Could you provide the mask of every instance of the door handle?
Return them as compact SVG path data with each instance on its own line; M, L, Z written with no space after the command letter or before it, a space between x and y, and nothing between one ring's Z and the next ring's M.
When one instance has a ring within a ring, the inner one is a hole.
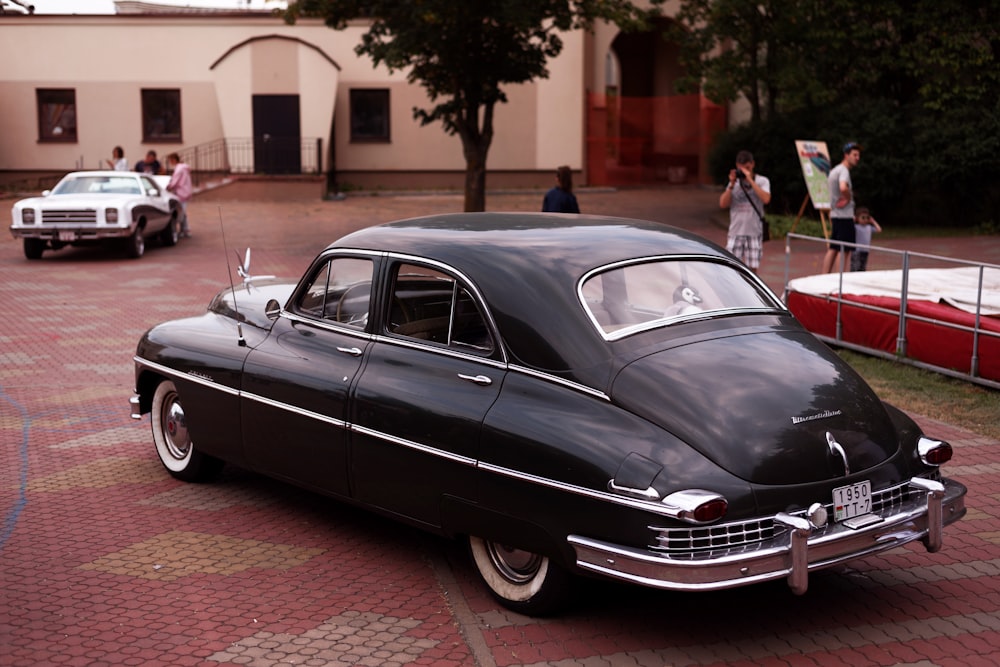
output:
M337 347L337 350L346 354L357 357L362 355L362 350L358 348L354 347Z
M482 386L488 386L492 384L492 379L487 376L483 375L472 375L458 374L459 378L476 384Z

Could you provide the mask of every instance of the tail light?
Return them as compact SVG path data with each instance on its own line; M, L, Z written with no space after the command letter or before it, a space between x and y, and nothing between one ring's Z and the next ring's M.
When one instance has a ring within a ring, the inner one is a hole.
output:
M725 514L728 508L728 501L718 493L700 489L690 489L672 493L665 497L662 502L672 510L670 516L688 523L697 524L707 524L721 519Z
M924 437L921 437L918 442L918 452L921 459L926 465L939 466L951 460L953 453L953 449L949 443Z

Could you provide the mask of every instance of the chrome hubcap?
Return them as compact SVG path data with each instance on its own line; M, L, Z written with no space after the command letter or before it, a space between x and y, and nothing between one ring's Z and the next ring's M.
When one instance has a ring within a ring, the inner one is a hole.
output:
M490 558L496 570L505 578L512 583L521 584L528 582L536 575L543 559L540 555L527 551L500 545L490 542L488 546Z
M186 420L182 406L175 400L166 401L163 412L164 438L170 455L177 460L182 460L188 456L191 448L191 442L187 427Z

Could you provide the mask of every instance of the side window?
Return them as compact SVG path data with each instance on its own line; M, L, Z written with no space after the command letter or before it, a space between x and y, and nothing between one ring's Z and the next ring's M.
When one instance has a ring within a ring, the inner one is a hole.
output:
M158 142L182 142L180 89L142 89L141 93L143 142L149 143Z
M389 89L351 89L349 93L351 138L351 142L390 142Z
M372 260L357 258L335 257L322 264L315 272L306 288L297 299L294 310L299 314L318 319L334 322L361 330L367 327L369 316L373 270Z
M36 94L39 134L39 142L77 142L77 118L74 89L36 89Z
M447 346L467 352L486 355L491 354L495 346L484 316L471 292L453 277L433 268L404 263L397 266L393 286L388 323L388 333Z

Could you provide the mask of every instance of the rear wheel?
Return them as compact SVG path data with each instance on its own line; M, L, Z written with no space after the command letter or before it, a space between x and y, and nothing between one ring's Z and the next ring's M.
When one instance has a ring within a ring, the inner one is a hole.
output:
M572 576L549 558L532 552L510 547L477 537L468 537L469 549L479 575L489 588L493 596L504 606L514 611L530 615L543 615L555 611L565 603L571 589Z
M174 383L168 380L160 383L157 387L153 397L151 418L153 438L158 456L170 474L176 478L190 482L206 481L216 477L223 467L223 462L217 458L203 454L196 449L188 429L186 416Z
M24 254L27 259L32 260L40 259L47 245L45 240L33 238L23 238L23 244Z

